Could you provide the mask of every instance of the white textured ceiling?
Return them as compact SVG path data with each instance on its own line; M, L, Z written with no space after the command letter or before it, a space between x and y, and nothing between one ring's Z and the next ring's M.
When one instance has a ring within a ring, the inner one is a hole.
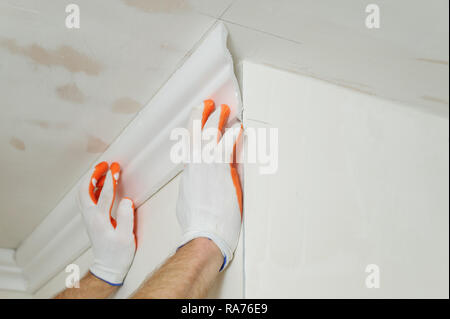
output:
M218 19L225 21L230 33L229 44L238 68L243 58L315 77L358 91L398 101L420 110L448 117L448 0L423 1L417 0L376 1L381 10L381 29L369 30L364 25L366 1L356 0L111 0L77 0L81 13L81 29L69 30L64 26L66 2L54 0L21 1L0 0L0 201L0 247L15 248L52 209L77 180L132 119L138 110L153 96Z
M77 30L65 28L65 1L12 1L0 0L0 80L1 112L0 135L1 164L0 175L0 247L16 247L52 209L78 179L132 119L137 111L147 102L176 69L180 62L214 23L214 17L219 16L231 2L222 0L188 1L101 1L77 0L81 13L81 28Z

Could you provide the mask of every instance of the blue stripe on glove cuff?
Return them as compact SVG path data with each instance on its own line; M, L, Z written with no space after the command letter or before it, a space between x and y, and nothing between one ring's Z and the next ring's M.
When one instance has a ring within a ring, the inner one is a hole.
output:
M101 278L96 275L91 271L89 272L95 277L112 286L121 286L124 284L122 283L117 284L109 282Z

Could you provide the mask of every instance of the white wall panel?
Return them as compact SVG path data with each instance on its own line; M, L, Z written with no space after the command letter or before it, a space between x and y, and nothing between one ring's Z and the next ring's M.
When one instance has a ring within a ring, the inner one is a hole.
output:
M449 170L448 141L448 119L416 111L410 108L320 81L259 65L244 63L244 89L245 127L267 126L279 128L279 169L275 175L259 175L258 165L247 165L245 179L245 257L246 297L285 297L302 298L325 297L448 297L449 280L448 213ZM381 272L379 289L368 289L365 285L367 264L377 264Z

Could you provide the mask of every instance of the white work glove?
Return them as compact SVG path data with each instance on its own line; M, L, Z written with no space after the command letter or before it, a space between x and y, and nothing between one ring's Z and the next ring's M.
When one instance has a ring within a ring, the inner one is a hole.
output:
M239 239L242 217L242 191L235 161L230 161L235 155L236 147L240 147L240 143L234 144L241 139L242 127L240 123L236 123L232 129L226 131L222 137L223 129L226 125L230 111L228 106L222 105L220 109L214 112L214 102L210 100L205 101L202 120L202 137L215 140L215 144L210 144L217 146L207 153L216 156L220 149L223 158L229 161L218 163L192 163L187 164L182 174L177 205L177 217L183 232L181 246L196 238L203 237L211 239L221 251L224 257L224 262L220 270L224 269L232 259ZM202 152L204 151L207 143L202 142ZM231 143L224 142L227 137Z
M78 201L91 242L94 256L94 261L90 268L91 273L98 278L112 285L121 285L132 263L137 245L136 238L134 231L134 205L131 199L123 198L120 202L117 209L116 219L111 216L111 211L114 204L116 189L120 174L120 165L117 163L112 163L110 169L107 162L100 162L94 169L92 173L81 183L78 194Z

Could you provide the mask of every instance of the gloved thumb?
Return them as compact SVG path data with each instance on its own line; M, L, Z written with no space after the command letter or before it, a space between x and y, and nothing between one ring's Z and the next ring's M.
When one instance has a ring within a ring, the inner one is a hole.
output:
M135 209L134 204L132 200L128 198L123 198L120 202L117 210L117 214L116 218L117 222L117 226L116 230L127 236L131 234L135 235L134 231L135 217ZM136 242L136 236L135 239Z

